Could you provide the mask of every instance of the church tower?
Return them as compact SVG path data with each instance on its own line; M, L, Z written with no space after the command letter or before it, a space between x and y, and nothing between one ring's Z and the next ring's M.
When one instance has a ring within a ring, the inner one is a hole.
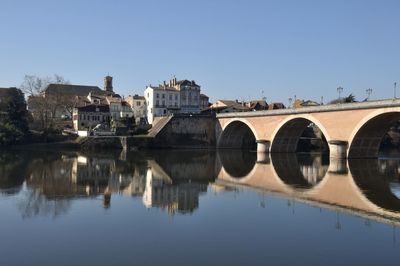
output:
M113 94L113 90L112 81L113 77L109 76L106 76L104 79L104 90L108 93Z

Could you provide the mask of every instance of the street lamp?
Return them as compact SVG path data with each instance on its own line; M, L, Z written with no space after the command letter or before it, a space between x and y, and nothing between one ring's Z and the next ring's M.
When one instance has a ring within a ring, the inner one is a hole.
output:
M370 88L366 89L367 98L367 102L369 100L370 96L371 95L373 90L371 89L373 88Z
M341 103L341 93L343 92L343 88L341 87L339 87L338 86L337 91L339 95L339 103Z
M397 82L394 82L394 99L396 99L396 92Z

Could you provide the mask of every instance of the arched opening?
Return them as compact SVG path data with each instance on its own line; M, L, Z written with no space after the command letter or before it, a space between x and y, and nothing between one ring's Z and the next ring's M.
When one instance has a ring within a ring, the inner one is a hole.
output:
M234 151L220 150L218 153L219 158L223 167L228 175L234 178L240 179L250 174L254 167L256 163L257 159L257 155L255 152L243 151L238 150Z
M392 149L399 147L400 137L400 112L391 112L376 116L365 123L358 131L351 142L348 157L351 158L377 158L381 150L387 152Z
M256 138L249 126L244 123L240 121L234 121L229 124L224 130L220 138L219 144L219 148L241 149L244 150L256 150Z
M311 152L315 151L324 152L329 152L329 147L325 137L321 130L311 121L307 119L303 118L296 118L289 121L282 126L274 137L271 149L271 152L276 153L283 153L306 152Z
M329 166L329 155L313 154L305 154L283 153L278 153L276 154L271 154L272 163L275 170L280 179L286 184L296 188L309 189L313 187L319 183L325 176L328 170Z

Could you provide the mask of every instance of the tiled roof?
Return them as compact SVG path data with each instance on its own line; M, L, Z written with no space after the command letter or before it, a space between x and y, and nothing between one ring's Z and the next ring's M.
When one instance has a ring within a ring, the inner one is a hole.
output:
M108 103L121 103L122 101L122 99L118 97L106 97Z
M167 87L161 86L148 86L148 88L150 88L154 90L161 90L174 91L179 92L176 88L165 86Z
M134 98L132 99L139 100L145 100L145 97L143 96L135 95L130 97Z
M90 92L101 95L107 93L99 88L100 87L94 86L75 85L65 84L49 84L45 90L45 93L53 94L55 93L59 93L72 95L83 96L87 96Z
M178 80L176 84L181 85L187 85L200 87L200 86L196 84L194 80L193 81L185 80L180 80L179 82Z
M268 110L279 109L285 109L285 107L283 103L271 103L269 106Z
M88 105L86 106L78 107L78 112L109 112L110 110L108 105Z

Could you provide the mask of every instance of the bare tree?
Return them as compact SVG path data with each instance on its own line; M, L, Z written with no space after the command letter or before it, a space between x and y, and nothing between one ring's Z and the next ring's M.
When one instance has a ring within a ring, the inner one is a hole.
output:
M32 113L34 120L40 124L40 130L47 131L54 127L54 120L56 117L57 111L61 109L66 105L70 106L70 99L66 97L59 91L46 91L49 84L69 84L69 82L59 75L56 74L52 77L39 77L32 75L25 75L24 80L20 87L24 91L28 98L28 108Z

